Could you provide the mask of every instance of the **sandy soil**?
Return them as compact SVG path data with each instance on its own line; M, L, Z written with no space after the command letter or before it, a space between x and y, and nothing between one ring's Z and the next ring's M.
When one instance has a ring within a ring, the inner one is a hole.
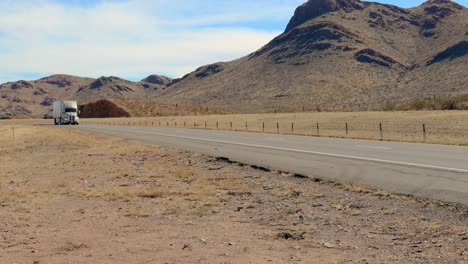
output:
M231 121L233 130L289 134L309 135L317 136L317 123L319 123L318 136L324 136L381 140L380 123L382 124L382 139L386 140L410 142L424 142L423 123L426 128L426 143L468 145L468 111L409 111L407 112L338 112L316 113L288 113L266 114L218 115L147 118L99 119L82 120L83 122L96 123L105 123L125 125L159 126L182 127L197 128L205 129L205 121L207 129L216 129L231 130ZM348 124L348 133L346 133L346 124Z
M468 207L414 199L356 186L350 186L307 178L299 178L284 172L267 172L244 165L231 163L211 157L153 146L116 138L95 135L65 127L14 125L15 139L11 124L4 122L0 124L0 263L443 263L468 263Z

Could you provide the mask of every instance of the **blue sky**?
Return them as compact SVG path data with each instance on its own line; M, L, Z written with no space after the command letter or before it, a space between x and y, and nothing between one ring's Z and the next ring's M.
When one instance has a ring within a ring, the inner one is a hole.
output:
M282 32L297 6L306 0L111 0L1 0L0 5L0 83L22 79L35 79L55 73L64 73L81 76L94 77L114 75L134 80L138 80L155 73L176 77L181 76L204 64L235 59L254 51ZM381 2L406 7L419 6L423 1L407 0L382 0ZM468 0L459 0L458 3L467 6Z

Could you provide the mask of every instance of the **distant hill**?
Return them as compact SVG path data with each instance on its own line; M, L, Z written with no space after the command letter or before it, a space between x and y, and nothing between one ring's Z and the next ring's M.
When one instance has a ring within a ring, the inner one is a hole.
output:
M67 75L55 75L33 81L20 81L7 83L0 85L0 118L5 117L38 116L50 109L54 100L76 100L81 104L87 104L102 99L124 98L138 100L152 98L158 89L162 89L165 85L156 84L150 81L132 82L116 77L102 77L98 79L85 78ZM162 76L158 76L163 80L169 81L172 79ZM157 75L151 75L149 80L154 80Z
M229 108L251 110L272 110L276 107L339 110L368 110L382 107L388 103L406 103L425 98L452 96L468 93L468 14L466 8L449 0L431 0L415 8L405 9L390 5L352 0L311 0L298 7L286 28L285 32L257 51L247 56L231 62L222 62L204 66L180 79L172 81L169 88L158 92L158 98L166 102L177 102L185 104L225 106Z
M71 99L80 87L85 86L94 80L90 78L84 78L67 75L54 75L49 77L44 78L34 81L20 81L7 83L0 85L0 117L19 116L38 116L44 111L50 108L54 100L63 98L66 99Z

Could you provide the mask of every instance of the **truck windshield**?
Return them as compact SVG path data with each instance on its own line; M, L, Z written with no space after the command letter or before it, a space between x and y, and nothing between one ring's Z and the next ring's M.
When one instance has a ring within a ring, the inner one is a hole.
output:
M66 107L65 112L70 113L76 113L77 111L77 109L73 108L67 108Z

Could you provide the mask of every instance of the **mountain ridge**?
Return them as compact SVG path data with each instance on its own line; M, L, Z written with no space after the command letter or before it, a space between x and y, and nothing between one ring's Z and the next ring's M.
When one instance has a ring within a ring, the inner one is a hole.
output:
M468 80L463 71L467 65L466 46L468 27L466 22L468 17L466 8L451 1L442 0L428 1L415 8L402 8L390 5L354 0L329 0L323 1L311 0L298 7L283 33L258 50L240 59L203 66L179 80L159 95L160 100L205 105L223 105L228 107L242 104L247 108L267 109L274 105L300 105L312 109L318 108L332 110L369 110L382 107L388 102L405 103L427 97L451 96L468 92ZM215 68L219 69L200 79L200 72Z
M335 111L354 111L381 108L389 103L406 103L420 99L436 97L455 96L468 92L468 77L464 72L468 65L468 13L465 7L449 0L431 0L413 8L402 8L392 5L354 0L310 0L296 9L284 32L256 51L234 61L214 63L200 67L181 78L173 79L162 76L152 75L138 82L130 82L117 77L83 78L67 75L54 75L34 81L21 81L0 85L0 113L36 114L49 106L50 102L58 98L76 98L86 103L100 99L119 98L139 100L154 99L161 102L186 105L223 107L235 111L270 111L274 108L300 106L310 109L323 109Z
M22 80L0 84L0 118L32 116L40 116L42 113L50 110L53 101L58 100L78 100L80 104L87 104L102 99L122 98L138 100L147 99L152 97L155 90L162 89L166 86L157 84L140 81L134 82L113 76L106 77L104 76L96 79L63 74L57 74L30 81ZM164 76L160 76L161 79L171 80ZM157 75L152 75L154 79Z

